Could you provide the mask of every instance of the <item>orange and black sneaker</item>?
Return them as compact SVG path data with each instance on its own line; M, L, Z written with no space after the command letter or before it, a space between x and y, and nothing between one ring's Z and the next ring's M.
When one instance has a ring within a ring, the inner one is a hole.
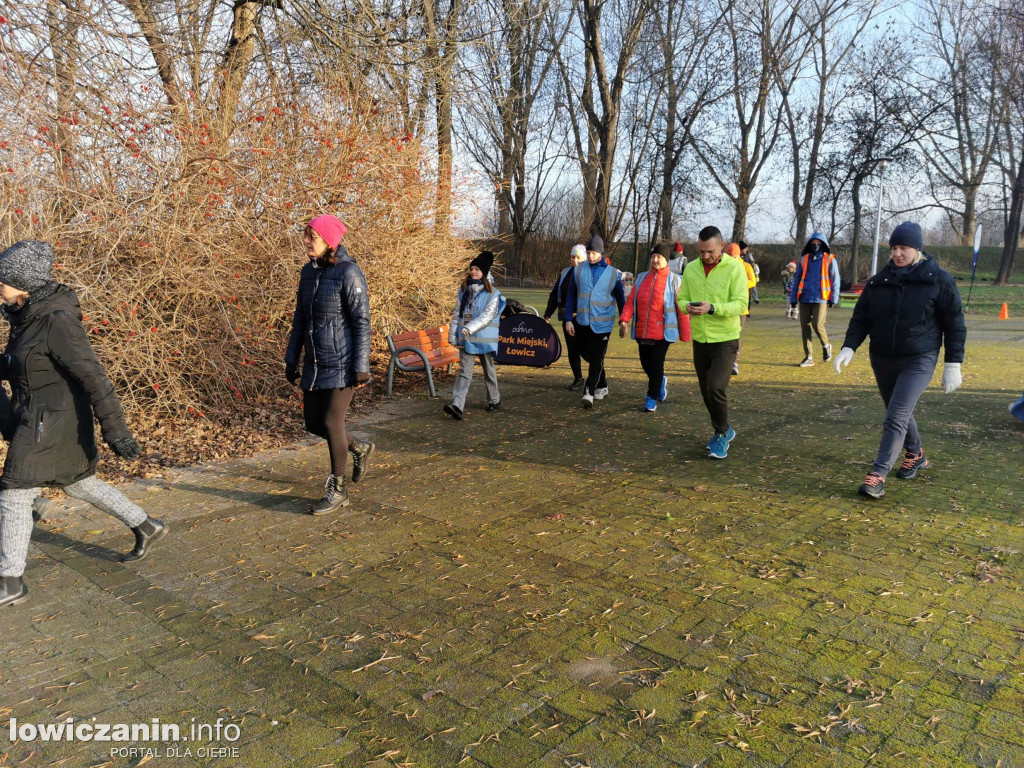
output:
M901 466L895 473L898 478L903 479L911 479L915 477L918 471L931 466L931 462L926 458L922 450L920 454L915 454L908 451L904 453L904 458Z
M882 497L885 492L885 478L874 472L867 474L862 485L858 489L859 493L876 499Z

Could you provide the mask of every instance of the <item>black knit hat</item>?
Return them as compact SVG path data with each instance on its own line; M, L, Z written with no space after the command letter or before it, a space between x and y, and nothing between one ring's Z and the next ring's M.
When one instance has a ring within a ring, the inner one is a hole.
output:
M474 266L478 267L483 273L483 278L486 278L495 259L495 255L490 250L484 250L470 262L469 268Z
M651 255L657 254L663 256L666 260L670 260L672 257L672 246L667 243L659 243L651 250Z
M54 256L53 249L49 243L37 240L26 240L15 243L0 254L0 282L29 293L42 287L51 281Z
M593 234L586 245L587 250L590 251L599 253L603 255L604 253L605 247L603 239L599 234Z
M889 239L889 244L890 248L896 246L904 246L913 248L922 252L924 248L922 228L914 222L903 222L894 229Z

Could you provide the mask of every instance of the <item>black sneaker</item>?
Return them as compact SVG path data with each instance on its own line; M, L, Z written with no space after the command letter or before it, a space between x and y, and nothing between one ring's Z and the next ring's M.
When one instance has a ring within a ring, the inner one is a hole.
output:
M364 477L368 469L368 463L371 456L375 449L375 444L371 442L354 439L350 449L353 459L352 483L357 483Z
M328 477L325 487L324 497L312 507L311 512L313 516L325 515L338 511L350 503L347 491L344 487L344 481L333 474Z
M832 351L833 349L831 344L827 344L822 347L823 357L823 361L827 362L831 361L832 357Z
M500 410L502 406L501 401L493 403L488 403L485 409L486 411L491 412Z
M885 492L885 478L874 472L867 474L863 483L858 490L859 493L876 499L882 497Z
M449 403L444 405L443 409L445 413L450 415L454 420L464 420L463 411L457 406L451 403Z
M575 378L571 384L568 384L566 388L572 391L576 391L581 390L585 383L585 378Z
M905 452L903 461L901 466L895 473L899 479L913 479L919 470L931 466L931 462L926 458L923 451L919 454L914 454L910 452Z

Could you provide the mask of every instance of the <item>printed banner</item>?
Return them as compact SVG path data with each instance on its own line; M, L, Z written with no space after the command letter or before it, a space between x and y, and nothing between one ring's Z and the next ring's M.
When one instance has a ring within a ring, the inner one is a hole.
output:
M498 349L494 360L500 364L540 367L551 365L561 357L561 341L555 329L541 318L529 313L523 313L504 318L500 321Z

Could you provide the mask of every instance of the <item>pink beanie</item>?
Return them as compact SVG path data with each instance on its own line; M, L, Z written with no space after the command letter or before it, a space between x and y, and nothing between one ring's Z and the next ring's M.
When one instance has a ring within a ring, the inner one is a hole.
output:
M317 217L310 221L308 226L320 235L331 249L336 249L340 243L341 239L347 232L347 226L334 216L329 214L325 214Z

